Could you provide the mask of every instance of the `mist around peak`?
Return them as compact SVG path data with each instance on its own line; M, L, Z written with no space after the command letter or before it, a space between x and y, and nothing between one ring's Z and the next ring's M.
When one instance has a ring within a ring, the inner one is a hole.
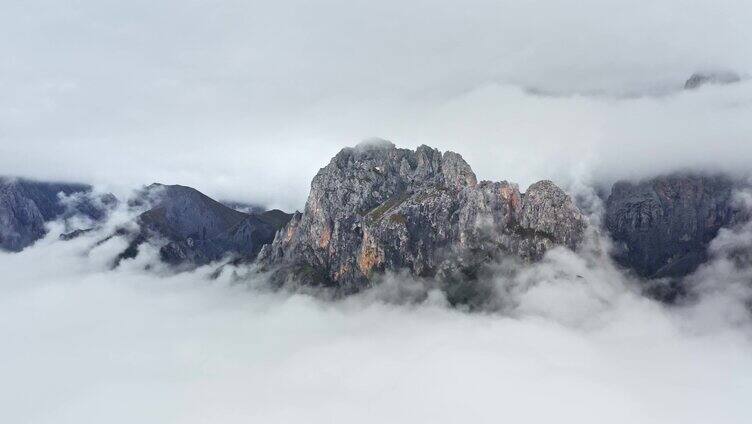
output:
M104 231L63 242L56 237L64 228L53 221L46 237L20 253L0 254L0 266L6 271L0 303L0 331L5 341L0 360L7 383L0 391L10 401L1 413L5 420L61 423L93 419L114 422L202 422L207 419L233 423L251 419L269 422L351 420L366 422L455 421L462 418L483 422L498 415L500 406L506 418L537 422L572 416L583 422L600 422L607 415L615 422L703 423L713 419L740 424L750 418L743 401L752 382L746 370L752 368L749 306L752 263L747 256L750 225L722 231L712 244L710 261L690 276L694 296L671 307L642 295L640 281L610 260L608 239L593 231L581 250L553 249L538 263L525 265L513 259L494 264L485 282L496 300L495 307L484 312L469 312L450 307L444 294L431 281L389 272L375 288L335 302L301 292L270 290L263 275L249 265L227 267L216 276L211 265L176 274L160 261L157 248L145 248L113 270L109 260L128 243L118 236L97 244ZM104 227L112 228L134 218L121 206Z

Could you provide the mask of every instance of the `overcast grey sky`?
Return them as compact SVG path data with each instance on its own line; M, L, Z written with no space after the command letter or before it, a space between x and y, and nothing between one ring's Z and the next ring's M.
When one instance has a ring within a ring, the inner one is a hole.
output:
M426 144L462 153L481 178L517 180L523 187L540 178L564 180L573 176L606 179L689 166L743 169L752 161L752 87L748 82L726 87L711 87L691 93L678 92L685 79L697 69L730 69L746 75L752 68L752 5L742 0L636 2L631 0L531 1L238 1L4 1L0 25L0 173L90 181L114 190L155 181L192 185L215 197L254 201L290 209L302 207L311 177L342 147L370 137L384 137L406 148ZM558 94L550 97L529 94L528 88Z

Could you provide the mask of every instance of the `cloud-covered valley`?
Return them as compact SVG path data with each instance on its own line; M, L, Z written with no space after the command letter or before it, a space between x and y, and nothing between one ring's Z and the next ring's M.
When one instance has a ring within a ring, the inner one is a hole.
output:
M66 242L56 239L62 228L53 222L49 235L21 253L0 253L3 276L0 316L3 420L9 422L299 422L423 422L496 422L501 419L528 422L575 419L579 422L742 423L751 419L745 403L752 385L752 326L748 309L750 262L736 255L749 239L749 226L723 231L712 246L713 259L691 277L697 296L670 307L641 295L638 281L615 266L603 252L608 242L591 233L591 243L578 253L556 248L537 264L508 269L501 263L493 283L504 307L489 312L469 312L449 307L441 292L397 274L370 291L334 302L303 294L267 290L262 275L243 267L225 271L213 280L213 266L176 274L158 262L156 249L142 249L138 256L112 269L112 257L128 243L118 237L96 244L111 228ZM426 291L425 296L404 296L409 287ZM114 213L113 221L130 219L127 214Z

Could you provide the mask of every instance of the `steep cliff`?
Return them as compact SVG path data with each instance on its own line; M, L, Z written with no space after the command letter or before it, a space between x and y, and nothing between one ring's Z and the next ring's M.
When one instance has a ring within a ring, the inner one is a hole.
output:
M620 182L614 185L606 204L606 226L617 244L616 259L622 264L635 270L639 275L652 278L663 277L681 277L695 270L706 258L706 247L722 227L731 225L737 215L732 196L736 183L728 177L697 174L675 174L638 182Z

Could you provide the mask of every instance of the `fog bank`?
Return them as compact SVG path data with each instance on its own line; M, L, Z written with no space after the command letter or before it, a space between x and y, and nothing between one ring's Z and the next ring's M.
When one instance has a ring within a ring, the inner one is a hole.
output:
M496 422L500 419L528 422L560 421L646 423L746 423L752 416L745 406L752 389L752 343L749 310L743 305L749 297L749 262L734 260L743 240L749 240L749 227L723 233L713 245L713 260L693 277L701 297L671 308L641 296L633 280L618 269L598 249L552 250L540 264L511 270L500 265L495 289L506 299L504 310L474 314L449 308L440 293L431 290L419 303L389 298L390 284L339 302L328 302L304 295L266 291L260 276L237 281L227 271L216 280L209 279L213 266L175 275L157 263L155 249L148 249L111 271L111 257L126 245L116 238L91 249L100 234L90 234L69 242L56 241L54 224L49 236L19 254L0 254L0 266L5 274L0 290L0 367L5 383L0 386L0 395L6 402L0 413L1 421L42 423L119 422L372 422ZM391 276L391 286L415 284L402 276Z

